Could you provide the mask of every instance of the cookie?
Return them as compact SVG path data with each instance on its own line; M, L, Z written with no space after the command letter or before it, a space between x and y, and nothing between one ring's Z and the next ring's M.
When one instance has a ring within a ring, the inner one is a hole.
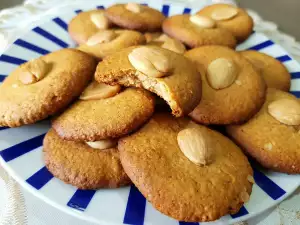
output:
M251 50L246 50L248 51L242 51L241 54L249 60L260 73L263 77L266 83L268 88L274 88L279 89L283 91L289 91L291 84L291 77L288 71L284 65L279 61L272 57L266 54L259 52Z
M300 100L288 93L275 89L268 89L266 101L260 111L251 119L247 123L237 126L229 126L226 128L228 133L244 150L247 153L260 163L262 166L276 171L288 173L300 173L300 155L299 151L300 141Z
M97 10L92 10L80 13L72 19L68 26L68 31L71 37L75 42L79 44L83 44L86 43L89 38L101 30L105 30L110 28L114 25L108 20L104 14L104 10L99 9Z
M126 29L135 30L142 32L149 32L160 31L162 23L165 17L161 12L157 10L147 6L134 3L129 3L127 4L116 4L108 8L105 13L108 19L118 26Z
M114 54L110 55L98 64L95 75L95 79L99 82L103 82L111 85L118 84L129 86L142 87L150 91L155 93L164 99L169 105L174 115L178 117L185 115L192 111L199 102L201 98L201 77L193 63L191 62L183 56L166 49L155 46L137 46L124 49Z
M190 15L185 14L183 15L178 15L172 16L166 19L163 23L163 31L168 35L180 41L191 48L193 48L205 45L222 45L230 47L235 48L236 44L236 40L232 33L226 29L221 28L216 26L216 23L211 19L207 17L203 17L195 15L190 16Z
M137 45L145 44L145 39L144 35L140 33L135 31L125 30L106 30L104 31L100 31L94 35L89 38L86 43L79 45L78 49L91 55L101 60L106 56L124 48L132 46Z
M119 158L119 150L115 147L101 150L99 149L94 149L84 142L67 141L60 138L53 129L50 129L45 137L43 145L43 155L47 169L57 178L80 189L115 188L129 184L130 180L124 171Z
M94 73L96 66L96 62L94 58L80 51L73 49L64 49L46 55L36 59L26 62L12 72L4 81L0 87L0 126L16 127L26 124L31 124L48 117L62 110L73 100L78 97L91 79Z
M151 120L137 132L129 136L119 140L118 145L121 162L126 173L139 190L154 207L161 212L177 220L189 222L202 222L215 220L228 213L235 213L239 210L243 203L247 201L251 192L253 177L253 172L247 159L239 148L231 141L223 135L204 126L198 125L185 118L175 118L168 114L155 114ZM196 158L189 151L189 143L191 147L196 143Z
M242 123L252 117L260 108L264 103L266 92L266 86L264 81L258 72L254 68L251 63L238 53L229 48L220 46L204 46L189 51L184 55L196 64L202 76L202 99L200 103L189 115L193 120L203 124L210 124L221 125Z
M197 14L197 15L209 17L215 21L217 27L226 29L232 33L240 43L249 37L253 30L254 23L253 20L245 10L232 5L226 4L214 4L201 9Z
M98 84L94 81L83 93L80 98L63 113L52 121L52 126L62 139L77 141L96 141L109 138L116 138L127 134L135 130L146 122L152 115L154 111L154 107L155 103L152 94L145 90L132 88L128 88L123 91L116 87L108 87L110 85ZM109 95L104 95L103 93L107 93Z

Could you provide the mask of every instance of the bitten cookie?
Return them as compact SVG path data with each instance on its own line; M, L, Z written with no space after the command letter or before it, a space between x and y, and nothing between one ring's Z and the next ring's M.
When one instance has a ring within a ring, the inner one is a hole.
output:
M268 89L267 99L264 105L258 113L253 118L243 125L227 127L227 132L243 149L263 166L276 171L288 173L300 173L300 154L299 150L300 146L300 100L288 93L274 89Z
M121 162L125 171L136 186L152 205L161 212L177 220L189 222L202 222L215 220L228 213L236 213L244 203L248 201L251 192L253 179L253 172L247 159L239 148L231 141L223 135L204 126L198 125L185 118L175 118L167 114L156 114L145 126L135 133L119 140L118 146Z
M252 117L260 108L264 103L266 92L266 86L264 80L251 64L240 54L229 48L220 46L204 46L189 51L184 55L196 64L202 77L202 99L200 103L189 115L191 117L196 121L203 124L213 124L220 125L241 123Z
M86 43L88 39L99 31L108 29L112 27L112 23L108 20L104 14L104 10L89 10L91 11L82 12L80 13L72 19L68 26L68 31L72 39L79 44L81 44Z
M161 12L155 9L142 5L135 3L129 3L127 4L116 4L106 9L105 15L109 18L110 22L111 21L115 24L121 27L126 29L135 30L143 32L148 32L146 31L152 32L161 30L161 26L163 21L165 17Z
M155 46L140 46L136 47L131 47L120 51L107 57L101 62L98 65L95 75L95 79L99 82L103 82L111 85L118 84L129 86L142 87L150 91L155 93L164 99L169 105L174 115L178 117L182 116L191 112L201 99L201 77L193 63L181 55L166 49Z
M155 103L152 94L145 90L141 89L129 88L122 91L119 85L113 86L98 83L94 81L94 82L90 84L80 97L80 99L72 105L63 113L52 121L52 126L62 139L77 141L96 141L109 138L116 138L127 134L135 130L147 121L152 115L154 111L154 107Z
M217 27L226 29L231 32L235 36L239 43L245 40L249 37L253 30L253 26L254 24L252 19L245 10L232 5L226 4L213 4L202 9L198 12L196 13L199 15L208 17L212 19L216 22Z
M241 54L248 59L261 74L266 82L268 88L274 88L279 89L285 91L289 91L291 83L291 77L288 71L284 65L279 61L272 57L266 54L260 52L249 50L245 51L242 51Z
M236 44L236 40L232 33L226 29L221 28L216 26L216 22L209 18L196 15L191 16L186 14L184 15L176 15L168 18L164 21L163 26L163 31L170 36L182 42L191 48L193 48L205 45L222 45L227 46L231 48L235 48Z
M116 147L112 147L105 149L95 149L83 142L66 141L60 138L52 128L46 135L44 140L43 149L44 158L47 169L56 177L65 182L81 189L115 188L129 184L130 180L124 171L119 158L119 152Z
M0 88L0 126L7 126L14 127L33 123L46 118L62 110L75 98L80 95L83 90L91 79L94 73L96 66L96 62L94 58L78 50L72 49L63 49L24 63L10 74L4 81Z
M145 44L145 39L144 35L140 33L135 31L125 30L104 30L106 31L101 31L95 34L89 38L85 44L81 44L78 49L91 55L101 60L106 56L124 48L136 45L140 45Z

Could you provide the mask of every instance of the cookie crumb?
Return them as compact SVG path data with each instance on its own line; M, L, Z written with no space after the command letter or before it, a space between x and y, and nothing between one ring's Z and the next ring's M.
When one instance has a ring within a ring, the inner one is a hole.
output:
M271 144L273 143L268 142L270 143L266 143L264 146L264 149L266 150L270 150L268 151L272 150L273 145Z

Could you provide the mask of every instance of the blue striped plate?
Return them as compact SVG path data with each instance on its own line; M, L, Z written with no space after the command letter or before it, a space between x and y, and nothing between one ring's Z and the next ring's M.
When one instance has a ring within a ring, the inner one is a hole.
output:
M49 127L49 121L43 121L38 124L11 129L7 128L0 128L0 161L4 168L21 184L35 195L52 205L66 212L89 221L104 224L165 225L186 224L194 225L200 223L189 223L177 221L161 214L151 206L134 186L122 188L114 190L82 191L64 183L52 176L45 167L42 157L42 140ZM91 1L63 7L59 10L65 13L58 15L47 13L34 27L27 31L8 48L5 53L0 56L0 83L14 69L23 62L62 48L75 46L67 32L67 24L78 12L94 8L102 8L114 3L98 0L97 3ZM216 222L208 223L213 225L228 224L248 219L275 205L284 199L299 186L300 176L283 174L265 171L253 164L255 183L250 201L242 207L236 215L226 215ZM254 32L247 41L238 46L238 50L247 49L254 49L269 54L284 63L292 75L292 83L291 92L300 98L300 66L286 51L263 35ZM182 13L193 13L200 8L191 9L180 4L163 5L154 1L147 1L149 5L160 10L166 15Z

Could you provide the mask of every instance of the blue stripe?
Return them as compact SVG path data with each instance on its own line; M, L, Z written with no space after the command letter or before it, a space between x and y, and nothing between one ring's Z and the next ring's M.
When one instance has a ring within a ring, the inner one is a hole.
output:
M169 14L169 10L170 6L168 5L163 5L162 12L167 18Z
M8 148L1 151L0 150L0 154L4 160L5 161L7 162L19 157L41 146L42 146L43 141L45 134L43 134L26 141L25 141L13 146Z
M53 176L48 170L46 167L43 167L29 178L25 181L28 183L36 189L39 190L50 181L53 177Z
M300 72L291 72L293 73L289 73L291 74L291 78L294 79L300 78Z
M94 190L80 190L78 189L72 197L67 204L69 207L82 211L84 211L88 206L96 191Z
M35 32L39 34L44 37L53 42L61 47L66 48L68 47L68 44L63 41L50 33L39 27L36 27L32 30Z
M142 225L144 222L145 210L146 204L146 200L144 197L134 185L132 185L130 189L130 192L128 198L126 209L124 217L123 223L127 224Z
M48 54L51 52L47 50L30 43L21 39L19 39L15 41L14 44L30 50L40 54L43 55Z
M9 129L9 127L0 127L0 132L2 130Z
M244 206L242 206L238 213L231 215L231 216L233 219L244 216L248 214L249 214L247 210Z
M147 3L141 3L141 5L145 6L149 6L148 5Z
M199 223L195 222L185 222L181 221L180 220L179 225L199 225Z
M100 5L96 7L98 8L96 9L104 9L106 8L102 5Z
M54 22L66 31L68 31L68 26L65 22L65 20L64 22L61 18L57 17L53 19Z
M257 185L267 194L274 200L276 200L284 195L286 192L269 178L266 175L254 168L253 167L254 175L254 179Z
M19 58L18 58L2 54L0 57L0 61L9 63L13 64L18 65L22 64L26 62L27 61Z
M300 98L300 91L291 91L289 92L298 98Z
M273 41L269 40L268 40L264 42L256 45L249 48L247 49L251 50L255 50L258 51L269 46L273 45L274 43Z
M6 77L6 75L0 75L0 82L4 81L4 80Z
M281 62L284 62L292 60L292 58L291 57L287 55L285 55L275 58Z
M183 12L183 14L190 14L191 12L191 8L185 8Z
M76 12L74 13L78 14L82 12L82 11L83 10L79 9L74 11Z

